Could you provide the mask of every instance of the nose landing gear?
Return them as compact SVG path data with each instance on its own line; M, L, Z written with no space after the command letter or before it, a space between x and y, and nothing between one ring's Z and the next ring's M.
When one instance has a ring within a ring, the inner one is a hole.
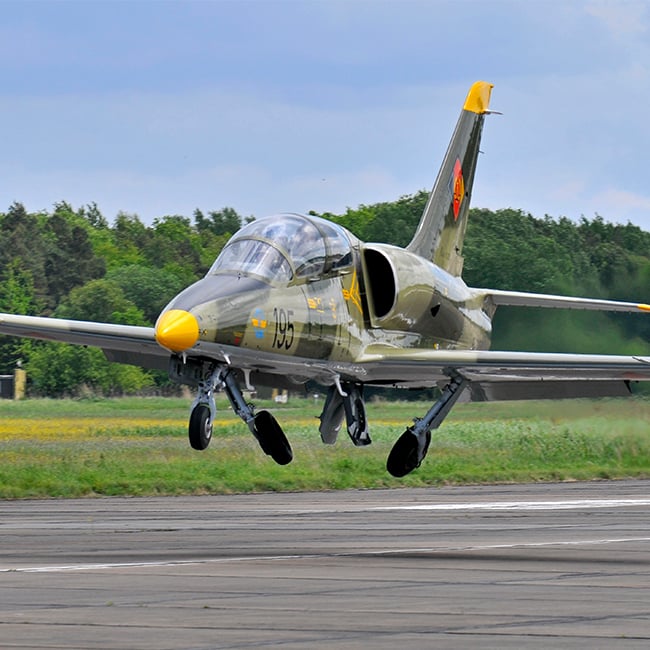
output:
M212 437L213 421L213 416L209 405L202 403L195 405L192 409L189 422L189 439L191 447L196 450L205 450L208 446Z
M211 370L199 384L198 394L192 405L189 423L189 438L191 447L198 450L206 449L211 439L216 410L214 391L217 386L222 386L230 401L233 410L247 425L259 443L262 450L280 465L287 465L293 458L292 449L282 429L276 419L269 411L262 410L255 414L253 405L246 402L232 370L228 367L218 366Z

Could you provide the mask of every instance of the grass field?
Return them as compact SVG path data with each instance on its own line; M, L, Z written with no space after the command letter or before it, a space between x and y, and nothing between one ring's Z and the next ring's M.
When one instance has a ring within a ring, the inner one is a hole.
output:
M385 460L394 441L415 416L423 416L429 404L408 402L368 404L373 445L355 449L343 431L336 446L322 445L317 430L321 401L295 399L284 405L258 403L258 407L271 408L283 426L294 450L294 462L281 468L263 454L243 423L233 415L225 401L218 402L218 418L210 447L202 453L190 449L186 436L189 400L166 398L128 398L112 400L54 400L0 401L0 498L73 497L104 495L135 495L233 493L237 492L319 490L475 483L605 479L650 476L650 401L643 399L553 402L524 402L458 405L440 429L434 433L428 456L420 468L403 479L394 479L385 471Z

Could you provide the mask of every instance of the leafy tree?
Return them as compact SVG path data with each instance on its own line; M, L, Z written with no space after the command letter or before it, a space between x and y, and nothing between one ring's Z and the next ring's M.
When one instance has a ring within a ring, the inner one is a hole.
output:
M35 293L32 274L23 268L19 259L14 259L0 270L0 310L9 313L30 315L38 312L39 306Z
M152 377L137 367L113 363L109 363L99 349L56 343L45 343L35 347L26 368L30 382L30 393L53 397L80 396L89 391L110 396L137 392L153 384Z
M179 215L171 215L154 220L150 241L147 246L145 253L150 264L155 267L162 268L171 261L188 271L195 279L199 278L201 265L200 258L200 237L192 228L190 219Z
M134 325L146 325L147 321L143 313L134 303L127 299L121 287L114 281L103 279L89 281L85 286L74 288L59 306L56 312L57 317L73 319Z
M211 233L218 236L227 235L232 235L241 228L242 223L242 219L234 209L229 207L225 207L219 211L212 211L208 212L209 218L206 218L202 212L197 208L194 213L194 220L197 230L200 234Z
M573 262L569 253L549 232L549 222L540 222L528 214L515 210L507 209L494 212L487 210L475 210L471 212L464 249L465 262L464 278L470 285L512 290L543 292L553 292L571 288L575 283Z
M187 285L179 276L164 269L156 269L140 265L127 265L109 272L106 279L120 287L125 298L130 301L142 311L144 318L148 323L153 324L164 306Z
M55 212L45 222L43 230L46 243L44 268L48 283L48 295L53 308L74 287L79 286L92 279L102 277L105 272L105 264L102 259L96 257L85 225L68 204L61 203L56 206Z
M425 207L428 196L426 192L422 191L414 195L403 196L395 202L388 202L369 205L362 205L355 209L348 208L344 215L334 215L330 213L323 213L323 217L335 221L351 231L362 240L368 242L384 242L404 247L410 242Z
M84 217L92 228L96 230L108 230L109 226L108 222L97 206L96 202L92 202L85 207L80 209L79 212L80 216Z
M30 272L21 268L20 259L13 259L0 273L0 312L31 315L37 313L39 308L35 295L33 280ZM0 336L0 374L11 373L19 361L28 359L32 348L32 340L12 337Z
M125 264L139 264L145 261L144 251L150 243L151 237L151 231L136 215L119 212L115 220L112 230L114 247L110 253L111 259L107 261L110 268Z
M48 286L44 268L45 260L44 250L45 246L42 233L40 215L28 213L22 204L14 202L0 220L0 269L7 269L13 261L18 261L20 268L30 273L33 281L35 294L38 301L45 303L48 297Z
M615 243L615 228L598 217L592 222L584 220L578 225L566 219L555 221L548 217L537 219L528 214L513 210L472 210L465 250L465 277L470 285L508 289L635 300L629 293L633 278L639 279L643 266ZM623 354L642 353L649 348L641 336L644 319L627 314L612 314L542 309L499 308L493 322L493 348L547 351L606 352Z
M27 366L31 393L53 396L75 396L87 391L109 395L118 395L137 391L154 383L151 374L139 368L108 362L101 350L63 344L46 343L36 346L31 352ZM127 299L119 285L109 280L99 279L73 289L56 310L55 316L73 319L139 325L146 324L143 313L133 303Z

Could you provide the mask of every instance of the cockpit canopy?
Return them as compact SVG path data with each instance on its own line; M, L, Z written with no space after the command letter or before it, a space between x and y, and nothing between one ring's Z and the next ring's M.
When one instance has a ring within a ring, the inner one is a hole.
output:
M320 218L293 214L283 214L264 218L250 223L237 232L224 248L210 270L208 274L231 273L251 274L271 281L287 282L295 278L319 276L352 265L352 245L349 234L344 228Z

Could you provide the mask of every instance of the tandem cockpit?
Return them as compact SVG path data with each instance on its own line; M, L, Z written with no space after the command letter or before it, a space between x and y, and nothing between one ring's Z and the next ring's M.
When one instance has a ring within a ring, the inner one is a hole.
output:
M352 235L342 227L318 217L295 214L283 214L255 220L238 231L224 248L210 269L207 275L232 274L255 277L273 283L287 283L300 280L320 279L352 265L353 261L353 248L356 243Z

